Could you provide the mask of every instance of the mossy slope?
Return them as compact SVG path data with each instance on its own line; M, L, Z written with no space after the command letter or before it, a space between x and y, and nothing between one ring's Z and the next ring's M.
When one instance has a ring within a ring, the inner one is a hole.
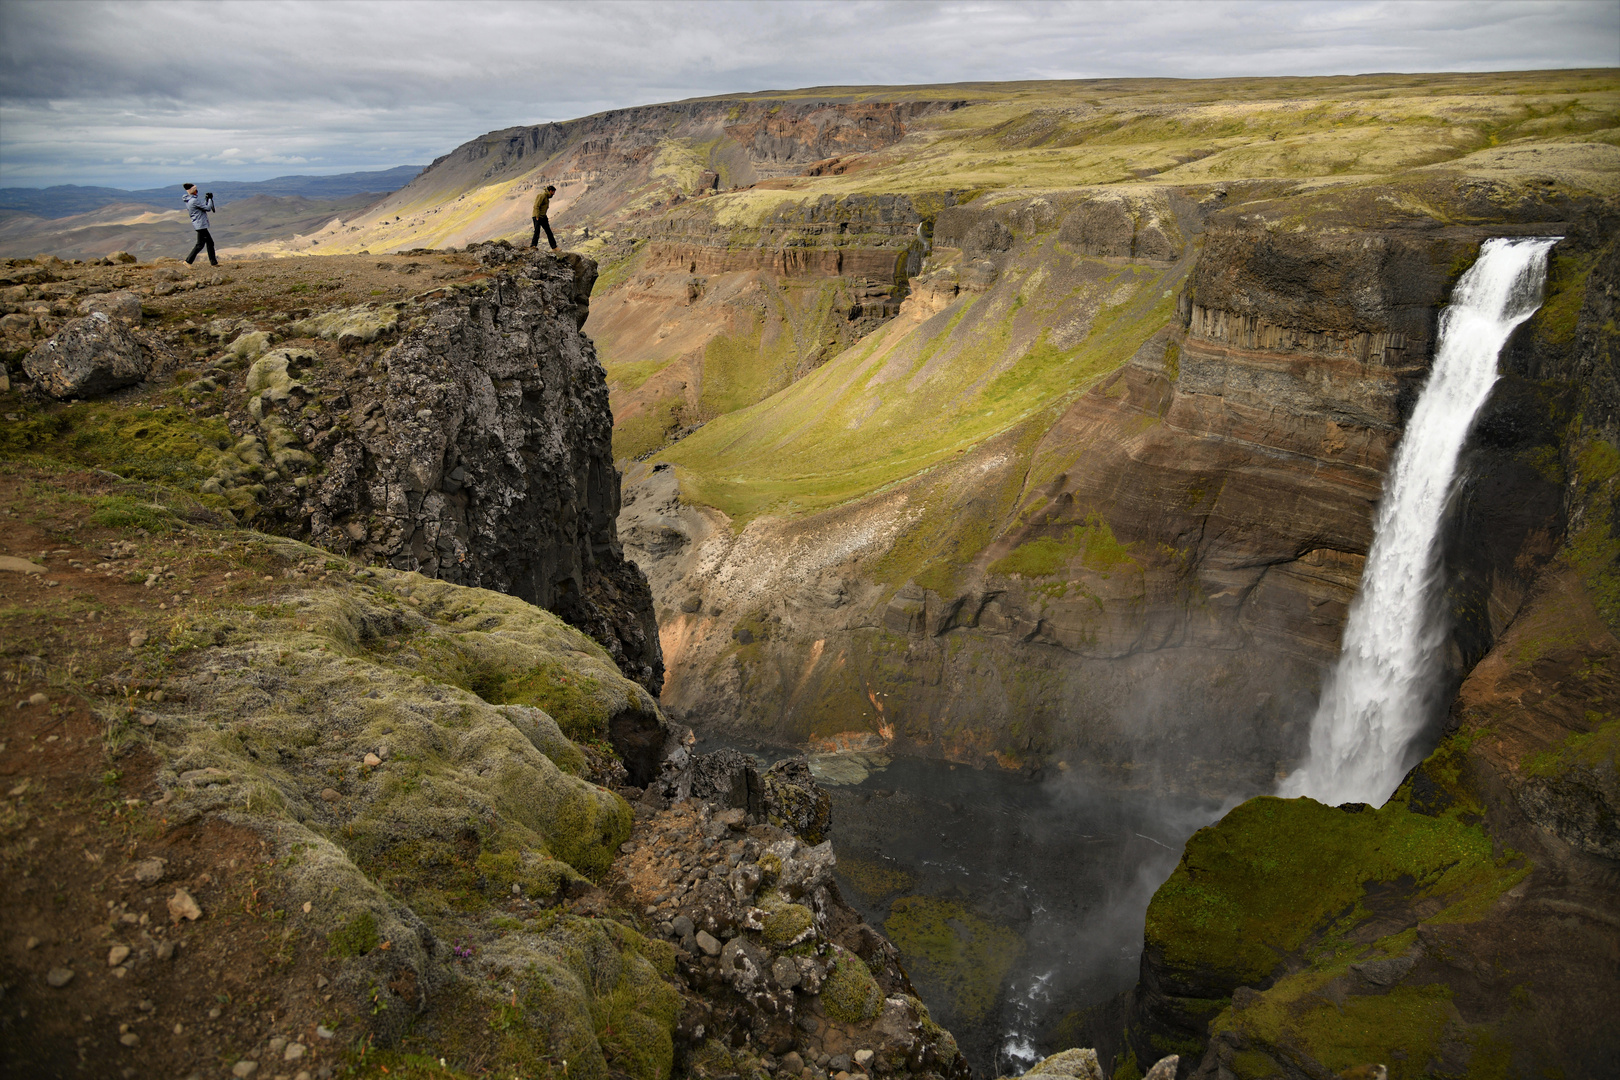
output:
M552 615L513 598L392 571L357 570L350 579L296 593L287 602L250 611L221 609L186 631L185 643L212 641L186 669L187 704L158 708L150 745L166 762L159 781L174 790L172 813L186 819L214 812L257 828L275 843L291 904L306 899L344 969L338 985L372 1000L375 1034L389 1042L424 1015L446 1047L477 1042L456 1031L467 1018L493 1032L502 1059L532 1075L573 1076L659 1078L669 1075L677 997L644 954L652 951L634 930L611 920L571 917L550 906L605 871L630 830L630 809L619 796L582 778L586 756L562 731L597 731L601 717L623 709L656 710L643 689L622 677L602 648ZM547 672L551 683L574 691L544 698L554 713L530 705L504 704L489 689L488 672ZM324 556L294 542L264 540L274 558L300 562Z

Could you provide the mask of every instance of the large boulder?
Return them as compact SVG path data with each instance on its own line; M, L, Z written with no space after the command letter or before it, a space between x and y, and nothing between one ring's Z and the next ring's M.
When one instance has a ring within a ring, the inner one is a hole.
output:
M85 298L79 305L79 314L90 315L99 311L128 324L139 325L142 315L140 299L134 293L127 291L116 291L97 294Z
M141 381L147 373L149 360L146 351L127 329L104 311L96 311L85 317L70 322L51 338L31 351L22 363L26 372L46 393L58 399L97 397Z

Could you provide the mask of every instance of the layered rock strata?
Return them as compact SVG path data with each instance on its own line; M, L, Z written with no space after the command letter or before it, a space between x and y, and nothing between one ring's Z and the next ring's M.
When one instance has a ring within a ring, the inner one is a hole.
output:
M1272 233L1183 198L1151 193L1066 204L1048 199L940 211L934 257L917 277L898 326L951 327L969 341L976 309L1021 296L1034 276L1054 295L1076 274L1142 267L1184 286L1163 316L1142 311L1136 353L1044 425L987 440L928 476L808 519L759 518L736 536L720 515L682 501L673 475L636 469L626 493L625 535L661 601L666 651L679 657L665 704L708 723L741 723L797 740L863 728L915 751L1034 767L1074 754L1103 765L1150 757L1193 782L1252 791L1297 754L1315 682L1332 657L1368 544L1382 475L1432 353L1439 310L1485 229L1388 230L1354 235ZM898 580L884 563L931 530L967 529L963 520L991 533L951 567ZM1517 601L1497 574L1497 622ZM1059 306L1048 325L1086 327ZM937 504L951 507L958 524L932 524ZM1534 527L1526 523L1505 546L1519 553Z
M1615 364L1612 295L1620 263L1612 237L1579 229L1556 251L1548 300L1504 351L1505 374L1483 410L1446 542L1448 560L1463 570L1453 591L1459 653L1470 668L1452 703L1443 739L1384 807L1323 807L1310 800L1256 799L1196 835L1149 909L1140 981L1126 1005L1125 1051L1140 1056L1170 1040L1187 1046L1195 1077L1314 1076L1385 1058L1396 1076L1490 1071L1598 1076L1619 1051L1605 1016L1620 997L1612 963L1620 809L1615 757L1616 559L1613 494L1617 468L1611 390ZM1400 1029L1379 1030L1383 1017L1401 1017Z

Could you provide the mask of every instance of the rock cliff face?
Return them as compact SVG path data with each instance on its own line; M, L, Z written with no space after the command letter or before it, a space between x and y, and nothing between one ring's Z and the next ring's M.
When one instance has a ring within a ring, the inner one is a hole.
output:
M934 215L955 202L955 192L925 198L899 195L827 197L805 206L788 201L748 227L716 221L712 203L696 202L676 207L646 230L645 244L616 270L617 284L594 304L588 330L603 352L614 397L616 451L621 458L641 457L694 426L753 403L791 384L896 315L925 254Z
M968 339L989 334L988 313L1040 296L1042 341L1097 341L1097 306L1049 307L1077 279L1119 275L1162 303L1108 311L1139 344L1126 362L1046 416L942 459L932 473L809 518L759 517L743 528L682 498L677 483L685 447L669 452L675 472L631 471L623 529L632 554L652 578L672 671L665 704L704 722L748 726L798 741L863 730L914 751L1033 767L1071 756L1110 766L1148 758L1192 784L1237 791L1264 788L1298 753L1319 674L1331 661L1367 547L1382 474L1432 355L1439 308L1488 229L1465 227L1284 233L1258 226L1219 200L1145 193L940 209L931 256L866 369L878 370L896 337ZM1464 620L1459 656L1475 656L1521 600L1525 577L1483 569L1473 606L1495 609L1494 623ZM1496 535L1498 569L1534 548L1547 525L1545 492L1523 502L1493 497L1489 506L1518 506L1522 521ZM846 353L825 375L843 386L863 377Z
M1446 548L1459 580L1454 592L1458 655L1472 665L1451 706L1444 739L1384 807L1322 807L1310 800L1255 799L1195 836L1149 910L1141 980L1128 1002L1124 1051L1140 1057L1175 1042L1196 1077L1315 1076L1374 1060L1389 1060L1392 1076L1477 1073L1600 1075L1620 1051L1603 1017L1616 1007L1612 944L1620 838L1615 753L1616 560L1613 291L1620 266L1611 230L1576 227L1556 254L1548 301L1508 346L1503 377L1482 415Z
M374 312L343 312L298 328L346 344L397 332L398 341L358 364L327 363L316 350L277 349L255 360L247 379L253 429L287 477L266 493L279 519L296 525L315 543L453 582L504 591L556 612L600 640L628 674L656 694L662 683L662 664L645 580L622 556L616 533L619 479L611 457L611 419L600 365L582 332L596 265L580 257L520 259L503 247L489 247L481 255L490 272L472 288L451 290L409 311L403 332ZM318 460L319 472L294 479Z

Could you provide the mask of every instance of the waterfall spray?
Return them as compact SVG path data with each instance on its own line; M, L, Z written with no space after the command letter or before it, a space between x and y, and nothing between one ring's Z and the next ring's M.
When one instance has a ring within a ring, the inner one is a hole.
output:
M1456 286L1451 303L1442 314L1435 362L1397 450L1375 521L1373 542L1346 625L1341 652L1312 722L1308 761L1279 786L1282 796L1309 796L1331 805L1355 800L1379 805L1390 796L1421 752L1419 739L1432 717L1441 680L1441 654L1448 622L1444 608L1438 539L1442 516L1466 437L1497 376L1497 356L1513 330L1540 306L1547 256L1557 238L1490 239Z

